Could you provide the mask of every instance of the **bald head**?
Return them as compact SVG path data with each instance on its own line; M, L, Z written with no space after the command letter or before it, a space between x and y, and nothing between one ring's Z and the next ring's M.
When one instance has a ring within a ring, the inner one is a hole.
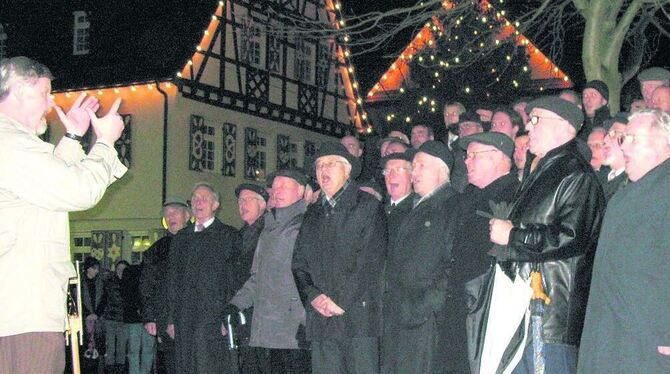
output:
M341 138L340 143L346 148L349 153L358 158L362 155L363 151L361 144L357 138L351 135L348 135Z

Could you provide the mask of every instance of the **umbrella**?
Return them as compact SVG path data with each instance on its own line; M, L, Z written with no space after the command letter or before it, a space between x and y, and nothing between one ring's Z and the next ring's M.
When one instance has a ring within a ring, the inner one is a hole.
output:
M551 303L551 299L545 294L542 282L542 276L536 263L534 265L535 269L530 273L531 283L531 287L533 291L532 301L530 303L531 328L533 343L533 362L535 374L544 374L545 370L545 361L543 337L543 332L542 317L544 313L544 305Z
M239 310L237 318L229 314L225 316L226 323L228 342L229 360L231 367L231 373L239 373L240 371L239 352L234 330L234 318L236 318L240 325L246 325L246 318L243 313Z

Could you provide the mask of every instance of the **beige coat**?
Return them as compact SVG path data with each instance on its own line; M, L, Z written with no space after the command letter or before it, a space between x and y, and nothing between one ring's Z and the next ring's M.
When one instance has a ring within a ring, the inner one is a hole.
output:
M79 143L64 137L56 147L41 140L17 122L0 113L0 336L7 336L29 332L63 331L66 314L65 303L68 278L74 276L75 272L70 257L68 212L89 209L101 199L107 187L127 170L118 160L116 151L106 144L95 143L88 155L84 154Z

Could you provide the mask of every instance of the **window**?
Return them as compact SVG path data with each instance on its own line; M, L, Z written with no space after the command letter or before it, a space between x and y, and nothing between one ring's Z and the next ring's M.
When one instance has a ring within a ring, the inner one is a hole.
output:
M270 72L281 73L281 42L279 37L275 34L268 33L268 69Z
M242 49L241 53L243 61L255 67L261 67L261 49L260 47L261 35L259 26L253 21L251 17L246 16L242 18Z
M197 171L207 171L211 172L214 170L215 156L215 130L213 126L205 121L204 117L192 115L190 119L190 144L189 169Z
M85 55L90 52L89 37L90 31L90 27L89 16L87 12L83 11L73 11L74 19L73 44L73 55Z
M316 73L316 85L319 87L327 88L328 84L329 69L330 59L330 48L328 43L319 43L318 48L317 60Z
M306 83L313 83L312 70L312 65L314 54L314 49L312 44L307 42L302 39L296 38L295 57L295 65L294 67L296 79Z
M7 44L7 38L8 40L7 34L4 29L3 25L0 22L0 59L7 57L8 57Z

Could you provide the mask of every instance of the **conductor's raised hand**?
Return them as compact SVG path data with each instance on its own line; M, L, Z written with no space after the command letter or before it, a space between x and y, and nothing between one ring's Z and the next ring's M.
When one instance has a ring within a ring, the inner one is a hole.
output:
M95 113L100 107L98 99L92 96L87 96L86 93L82 93L75 101L66 115L58 105L54 107L67 132L79 136L83 136L89 128L91 122L91 118L87 110L88 109Z
M121 136L124 126L122 117L118 114L118 110L121 104L121 98L117 98L106 115L102 117L98 118L90 108L86 108L86 110L90 116L93 128L97 139L102 141L109 145L113 145L116 140Z

